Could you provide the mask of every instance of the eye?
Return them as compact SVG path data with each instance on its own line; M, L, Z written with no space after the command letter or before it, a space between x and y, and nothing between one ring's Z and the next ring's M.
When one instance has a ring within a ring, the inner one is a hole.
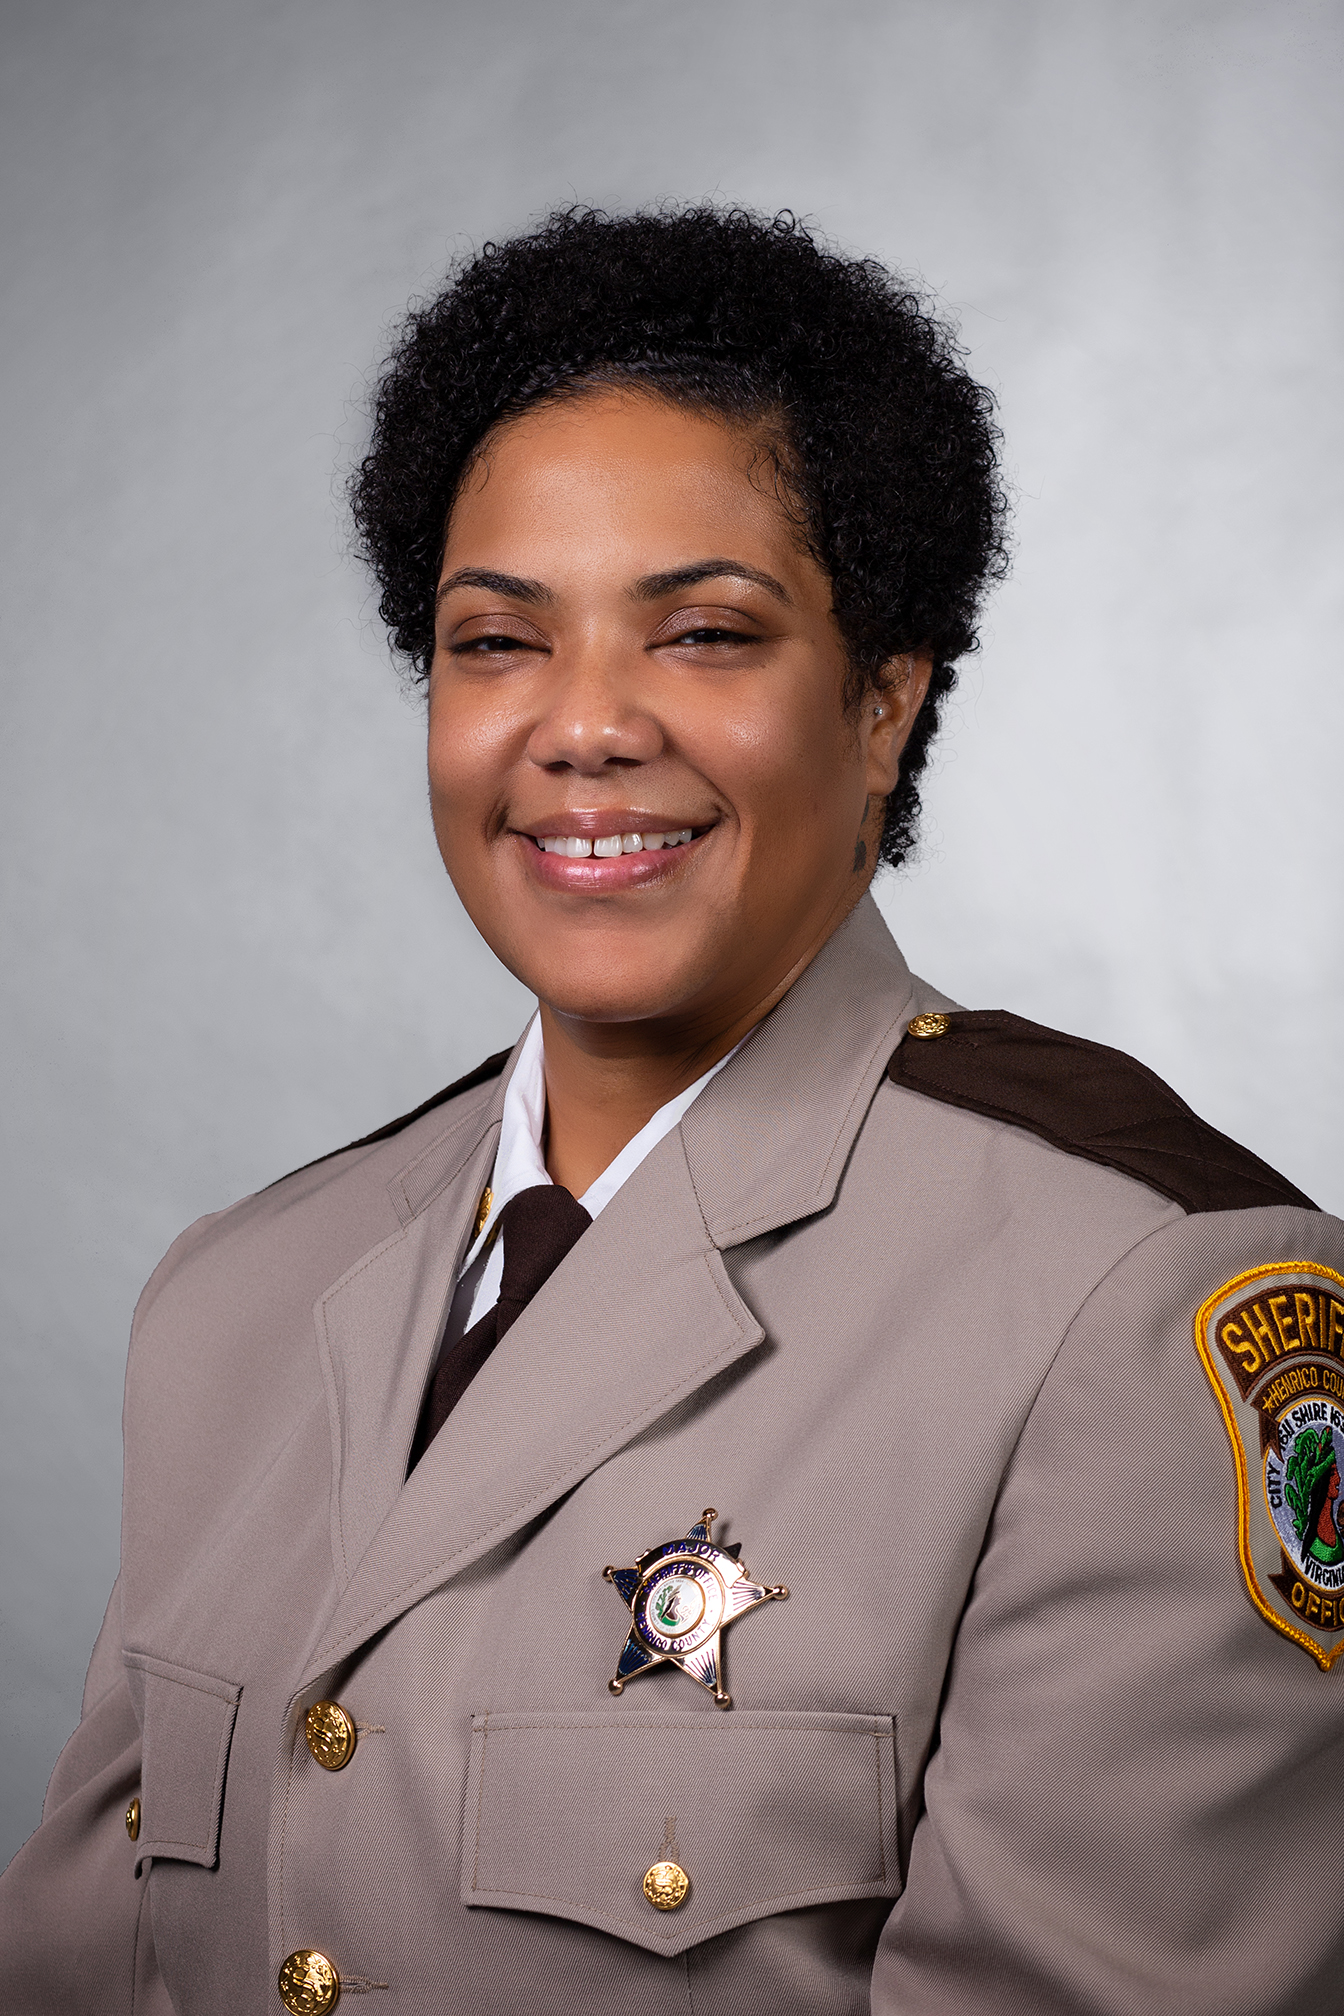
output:
M455 641L448 647L450 654L455 657L499 655L542 648L532 640L505 633L487 632Z
M753 632L719 625L695 625L658 641L664 644L720 647L727 645L743 645L759 641Z
M648 640L653 648L727 655L766 642L769 631L751 612L729 604L706 602L689 602L668 611Z

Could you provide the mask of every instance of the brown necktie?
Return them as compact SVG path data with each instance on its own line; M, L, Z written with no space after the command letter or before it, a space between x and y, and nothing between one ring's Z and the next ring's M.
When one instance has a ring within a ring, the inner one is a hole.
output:
M501 1289L498 1302L449 1349L444 1352L426 1394L412 1448L407 1474L413 1469L497 1343L591 1223L590 1214L563 1185L543 1184L524 1190L511 1199L500 1214L498 1236L504 1239Z

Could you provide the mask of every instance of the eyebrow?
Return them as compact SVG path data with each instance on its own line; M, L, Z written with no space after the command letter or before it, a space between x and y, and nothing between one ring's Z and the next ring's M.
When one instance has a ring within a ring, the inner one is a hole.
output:
M549 604L555 599L552 591L539 581L494 570L468 567L459 570L441 582L436 593L435 610L451 591L460 587L475 587L533 605Z
M793 606L785 586L769 573L730 558L716 557L640 578L634 585L633 594L638 601L652 602L712 579L737 578L753 582L786 606ZM473 587L536 606L554 603L554 593L540 581L489 569L467 567L445 578L437 589L435 603L436 610L448 594L458 587Z
M767 572L729 558L715 557L680 568L643 577L635 583L633 594L640 601L654 601L709 580L731 577L747 580L762 588L786 606L791 606L791 598L782 583Z

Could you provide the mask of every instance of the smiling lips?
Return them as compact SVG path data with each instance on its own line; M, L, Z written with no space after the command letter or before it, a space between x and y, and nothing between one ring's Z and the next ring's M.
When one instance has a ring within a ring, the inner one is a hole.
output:
M595 895L664 881L682 859L691 860L691 850L711 829L690 827L649 829L632 824L626 831L592 831L592 826L611 826L612 814L566 817L563 824L589 824L588 833L563 832L520 834L531 876L541 884L559 890Z
M616 833L591 839L580 835L534 835L536 845L545 853L573 859L592 857L613 858L619 855L659 850L689 843L693 836L692 827L670 831Z

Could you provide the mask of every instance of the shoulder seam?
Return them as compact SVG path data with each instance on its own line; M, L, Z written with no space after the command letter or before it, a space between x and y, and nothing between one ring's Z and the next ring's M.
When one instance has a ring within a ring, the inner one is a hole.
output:
M1101 1289L1151 1241L1168 1232L1175 1221L1167 1220L1142 1232L1095 1277L1062 1326L1025 1409L1011 1450L1003 1466L1004 1476L1017 1456L1017 1451L1039 1404L1043 1393L1082 1316Z

